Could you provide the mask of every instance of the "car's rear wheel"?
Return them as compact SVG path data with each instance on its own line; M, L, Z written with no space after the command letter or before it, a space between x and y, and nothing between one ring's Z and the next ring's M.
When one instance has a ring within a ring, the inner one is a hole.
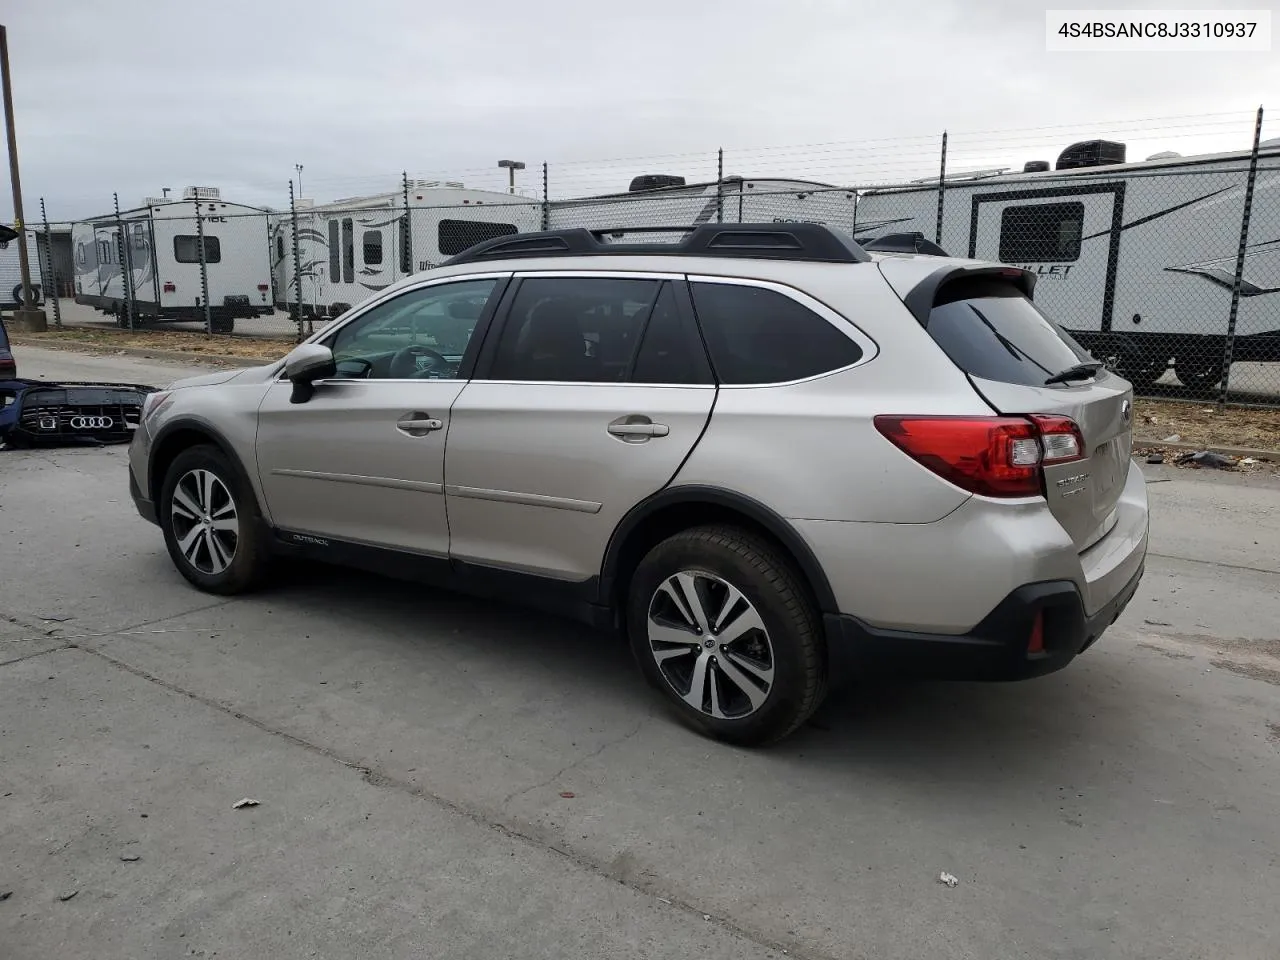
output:
M260 536L261 525L252 495L221 450L209 444L186 449L173 460L166 474L157 508L169 555L183 576L198 588L212 593L229 594L244 592L259 583L268 558Z
M800 576L767 540L735 527L698 527L671 537L654 547L638 566L630 585L627 614L628 637L646 679L663 695L686 723L718 739L746 745L768 743L789 735L815 711L825 692L825 650L817 610Z

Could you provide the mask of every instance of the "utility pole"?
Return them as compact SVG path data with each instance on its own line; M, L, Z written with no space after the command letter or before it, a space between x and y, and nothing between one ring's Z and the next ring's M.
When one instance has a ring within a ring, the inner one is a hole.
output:
M13 226L18 233L20 271L23 296L23 305L14 312L15 329L36 332L47 330L47 319L44 311L36 308L32 297L30 267L23 211L20 181L6 28L0 24L0 78L3 88L3 97L15 221Z
M300 199L303 195L302 180L302 172L305 167L301 164L295 164L295 169L297 174L298 186L298 196Z

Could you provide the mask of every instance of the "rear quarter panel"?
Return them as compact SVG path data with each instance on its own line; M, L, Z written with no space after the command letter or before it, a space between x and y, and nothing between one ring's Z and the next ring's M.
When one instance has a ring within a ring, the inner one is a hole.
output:
M879 346L873 358L842 371L783 386L721 386L708 430L672 484L702 484L730 489L760 501L785 518L927 524L950 513L971 496L909 459L878 432L872 420L878 414L990 415L992 411L904 307L873 264L846 266L799 264L789 274L794 285L844 317Z

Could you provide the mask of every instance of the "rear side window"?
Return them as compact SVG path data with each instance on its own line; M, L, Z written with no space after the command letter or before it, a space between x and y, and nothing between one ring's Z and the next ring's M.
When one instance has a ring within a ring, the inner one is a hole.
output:
M197 235L179 235L174 237L174 256L177 263L199 263L201 238ZM209 264L217 263L221 261L219 241L217 237L206 235L203 240L205 254L204 263Z
M660 292L659 280L607 278L530 278L522 281L500 338L491 376L498 380L561 382L620 382L626 380L642 334Z
M1002 283L964 284L940 294L940 302L932 308L926 328L932 338L961 370L979 379L1039 387L1050 377L1089 358L1089 354L1063 330L1047 318L1017 289Z
M1075 262L1080 256L1084 207L1081 202L1024 205L1007 207L1002 213L999 246L999 259L1007 263L1038 262Z
M819 375L851 365L863 357L861 348L825 319L789 297L772 290L751 286L702 282L692 285L696 311L719 382L726 384L761 384L786 382Z

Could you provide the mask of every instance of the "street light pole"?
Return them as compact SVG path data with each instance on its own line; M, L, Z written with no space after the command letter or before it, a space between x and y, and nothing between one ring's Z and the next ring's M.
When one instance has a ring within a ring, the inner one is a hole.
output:
M35 308L32 295L30 267L23 212L16 139L6 28L0 24L0 82L3 88L3 99L15 221L14 228L18 232L19 254L22 294L22 305L14 314L16 328L21 330L40 331L47 329L47 321L44 312Z
M515 172L518 170L523 170L526 166L524 162L509 160L500 160L497 167L507 169L509 173L509 193L514 195L515 191Z
M298 185L298 195L300 199L303 196L302 185L302 172L304 168L302 164L295 164L295 168L297 173Z

